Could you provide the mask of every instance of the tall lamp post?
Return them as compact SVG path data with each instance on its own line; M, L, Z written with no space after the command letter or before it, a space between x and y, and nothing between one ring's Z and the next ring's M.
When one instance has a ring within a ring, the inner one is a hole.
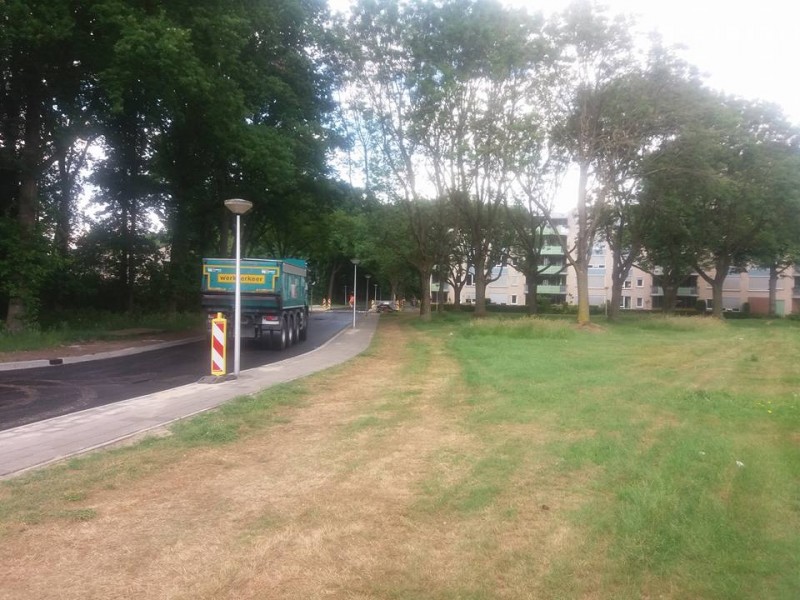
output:
M236 215L236 232L235 245L236 249L235 260L235 303L234 344L234 375L238 379L240 371L241 334L241 243L240 222L241 216L249 211L252 207L252 202L241 199L229 199L224 201L224 206Z
M374 285L374 299L377 306L377 291L378 285L376 282Z
M356 316L357 294L357 267L360 262L360 259L354 258L350 260L354 266L354 275L353 298L353 329L356 325Z
M365 277L367 281L366 286L366 310L368 313L369 309L369 281L371 277L371 274L366 274Z

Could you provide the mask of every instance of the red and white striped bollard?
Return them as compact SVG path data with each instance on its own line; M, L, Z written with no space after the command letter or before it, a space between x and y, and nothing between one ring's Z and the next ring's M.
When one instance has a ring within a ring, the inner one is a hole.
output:
M224 376L226 373L226 351L227 329L227 320L223 317L222 313L217 313L217 317L211 320L211 374L214 376Z

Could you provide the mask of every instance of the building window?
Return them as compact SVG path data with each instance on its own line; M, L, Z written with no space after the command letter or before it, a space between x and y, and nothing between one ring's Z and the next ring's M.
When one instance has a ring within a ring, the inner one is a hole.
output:
M643 308L644 304L643 302L643 298L640 297L636 299L636 304L637 308Z
M474 277L473 273L468 273L466 277L466 286L474 286Z
M631 289L631 282L630 280L626 280L623 284L623 289Z
M509 302L513 305L516 305L517 303L517 295L511 295L511 302Z
M628 296L622 296L620 302L620 308L625 309L630 309L631 307L631 298Z
M643 278L637 278L636 281L636 287L639 288L640 288L644 287L644 282Z

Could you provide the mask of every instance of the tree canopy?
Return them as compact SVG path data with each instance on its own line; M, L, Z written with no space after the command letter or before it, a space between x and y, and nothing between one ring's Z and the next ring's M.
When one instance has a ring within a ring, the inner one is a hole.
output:
M614 251L613 297L633 264L660 270L666 286L695 271L714 287L716 299L727 271L754 262L779 274L798 260L799 135L776 107L726 96L704 87L695 70L658 43L633 39L630 19L581 0L551 18L505 7L497 0L358 1L349 15L334 20L322 0L177 0L7 0L0 5L0 272L0 312L8 329L19 330L60 309L95 306L117 310L188 310L197 306L200 257L230 254L232 218L222 200L242 196L255 205L244 221L244 253L308 258L320 295L332 296L337 286L350 284L350 259L358 257L382 289L421 297L421 316L430 318L430 278L447 279L460 292L468 278L475 283L476 315L484 313L486 286L509 260L525 273L534 310L538 277L556 272L536 250L556 233L552 211L555 188L568 167L579 171L575 238L564 252L578 276L578 322L589 321L587 266L594 239L604 237Z

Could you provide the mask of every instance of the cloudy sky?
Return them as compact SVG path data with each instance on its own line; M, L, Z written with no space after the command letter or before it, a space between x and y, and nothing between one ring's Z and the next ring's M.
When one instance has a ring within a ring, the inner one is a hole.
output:
M667 43L685 45L682 55L704 73L710 86L724 91L751 99L761 99L780 104L789 118L800 126L800 79L798 65L800 58L800 4L790 0L607 0L603 3L613 11L635 15L644 31L658 30ZM549 11L562 9L569 4L568 0L507 0L508 4Z
M605 0L604 4L613 12L635 15L644 31L658 30L667 44L681 44L687 47L681 53L686 60L700 69L711 87L750 99L761 99L779 104L794 123L800 125L800 4L794 0ZM561 11L571 0L502 0L508 5L546 12ZM352 0L329 0L331 6L340 9L350 4Z

